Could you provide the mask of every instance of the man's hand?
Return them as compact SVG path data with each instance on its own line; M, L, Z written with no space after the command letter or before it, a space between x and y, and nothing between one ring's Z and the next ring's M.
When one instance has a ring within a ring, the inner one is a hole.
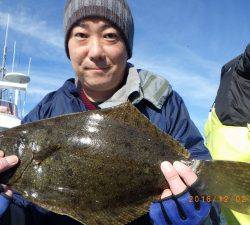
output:
M154 224L155 225L167 225L171 224L178 225L197 225L202 223L206 219L209 214L211 206L211 203L206 202L201 200L197 202L194 200L194 196L190 195L190 186L192 186L198 178L196 174L190 168L183 164L175 161L173 165L166 161L161 164L161 169L168 183L170 188L164 190L161 196L161 200L155 202L151 204L150 211L150 216Z
M9 206L12 195L12 192L10 188L5 185L1 185L0 183L0 218ZM14 166L18 163L18 159L15 155L4 157L4 152L2 151L0 151L0 173L1 173L9 169Z
M161 164L161 169L170 187L170 189L166 189L162 194L161 199L166 198L172 195L177 195L183 192L187 189L187 186L191 186L197 179L198 178L196 174L192 171L190 167L188 167L182 163L181 163L177 161L172 164L166 161ZM183 178L184 182L180 179Z

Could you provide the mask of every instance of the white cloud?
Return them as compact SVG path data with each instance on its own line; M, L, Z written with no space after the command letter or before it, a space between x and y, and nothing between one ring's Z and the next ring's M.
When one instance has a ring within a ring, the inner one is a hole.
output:
M23 11L19 12L15 12L15 16L14 14L10 14L10 19L9 28L15 30L13 31L19 32L30 37L38 39L54 47L58 48L63 49L63 35L61 31L57 29L48 26L47 22L42 20L35 19L32 15L28 15ZM6 28L7 18L8 13L0 12L0 26Z
M185 97L203 102L207 105L207 102L212 100L211 99L216 93L218 86L218 84L214 79L212 80L206 77L191 73L191 72L187 71L179 70L175 68L166 68L167 73L166 78L167 78L172 81L173 85L174 85L180 90L185 93Z
M27 92L29 96L34 97L32 96L37 95L36 97L38 96L41 101L41 97L46 95L47 94L51 91L53 90L51 88L51 90L43 88L36 86L32 87L30 87Z
M37 103L47 94L52 91L54 91L61 87L65 80L62 78L53 78L49 76L51 74L45 72L43 73L39 72L41 73L36 73L35 75L31 77L31 82L29 86L28 85L27 94L28 94L27 99L29 104L33 105Z
M58 70L56 74L52 71L40 71L36 69L38 68L35 68L31 70L31 80L27 90L27 96L26 101L25 114L31 110L37 103L41 101L44 96L50 92L54 91L61 87L65 81L65 80L70 77L63 76L60 74L67 74L64 72L68 71L60 71ZM54 77L51 77L53 73Z
M183 55L183 58L198 68L200 68L204 70L205 74L209 73L211 76L212 77L217 77L218 75L218 68L222 67L221 66L221 63L206 59L203 57L197 54L192 50L189 48L185 47L181 45L176 44L175 46L178 50L180 53L180 55Z
M61 86L65 80L62 78L51 78L49 75L49 73L34 73L34 76L31 77L31 84L37 84L39 86L45 86L50 88L48 89L53 89L57 88ZM41 75L43 76L40 76Z

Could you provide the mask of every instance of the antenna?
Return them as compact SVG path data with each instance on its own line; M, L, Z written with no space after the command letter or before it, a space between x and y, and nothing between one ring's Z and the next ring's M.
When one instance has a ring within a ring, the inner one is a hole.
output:
M30 58L29 61L28 70L27 74L29 77L30 72L31 62L32 58Z
M14 43L13 52L12 66L12 73L14 71L15 57L16 44L16 40Z
M5 75L5 69L6 71L5 67L6 63L7 47L8 30L9 26L9 13L7 19L7 24L5 36L4 47L3 52L2 67L1 69L2 75L1 79L2 77L2 80Z

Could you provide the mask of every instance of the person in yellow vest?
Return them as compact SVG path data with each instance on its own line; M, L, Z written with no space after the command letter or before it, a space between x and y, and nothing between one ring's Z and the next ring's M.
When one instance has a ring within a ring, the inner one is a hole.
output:
M207 148L209 149L213 159L230 160L245 162L250 162L250 44L248 44L244 53L229 62L222 67L220 84L215 101L211 110L207 121L205 125L205 140ZM229 225L250 225L250 215L242 214L226 208L221 208ZM243 200L244 200L245 196L237 196Z

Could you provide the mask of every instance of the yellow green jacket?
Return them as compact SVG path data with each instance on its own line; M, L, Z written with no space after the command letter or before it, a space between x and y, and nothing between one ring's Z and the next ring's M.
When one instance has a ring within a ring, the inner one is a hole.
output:
M220 85L216 97L214 105L210 113L207 121L205 125L205 143L211 154L212 158L223 160L231 160L245 162L250 162L250 43L244 53L229 62L222 67ZM230 210L227 208L221 208L229 225L250 225L250 215L241 214L237 212Z
M250 162L250 124L244 127L229 126L223 125L220 121L217 116L214 107L209 115L208 119L205 126L205 143L211 154L213 159L218 159L239 161L244 162ZM221 208L224 214L229 225L239 225L237 224L246 225L250 225L250 215L242 214L232 210L225 208Z

